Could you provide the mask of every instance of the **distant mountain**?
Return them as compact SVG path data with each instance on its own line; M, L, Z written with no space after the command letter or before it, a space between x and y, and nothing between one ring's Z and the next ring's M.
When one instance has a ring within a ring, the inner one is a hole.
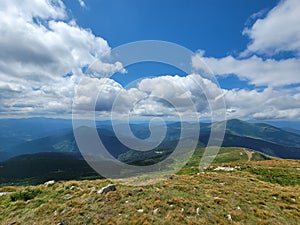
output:
M286 127L282 127L284 128L280 128L291 133L293 133L299 135L300 135L300 130L292 128Z
M250 123L237 119L227 120L226 127L226 134L236 135L237 136L258 139L276 144L284 146L300 147L300 135L291 132L263 123ZM213 124L211 125L218 127L222 122Z
M0 187L4 185L31 185L40 184L50 180L70 180L74 179L78 180L83 179L90 179L101 178L101 176L93 170L78 152L63 153L53 152L48 152L46 153L38 153L14 157L4 162L0 163ZM221 148L217 157L215 158L214 163L241 162L246 162L250 160L268 160L272 158L271 157L252 150L239 148ZM144 158L139 155L132 156L132 151L127 151L129 152L120 155L121 159L124 156L123 161L130 160L128 163L141 166L155 163L166 157L169 153L168 151L162 152L151 151L147 153L143 154ZM200 160L204 152L204 148L197 148L187 165L182 169L181 174L191 170L197 172ZM249 157L245 152L250 152L251 156L251 159ZM106 166L109 170L109 165ZM147 155L148 153L148 157L144 157Z
M227 121L226 134L222 146L231 147L242 147L254 149L276 157L298 159L300 158L300 135L263 123L251 123L235 119ZM79 152L72 129L67 129L48 136L25 142L26 143L20 143L5 150L0 151L0 161L4 161L15 156L27 154L33 154L41 152L49 152L72 153ZM157 155L150 152L141 152L129 149L126 145L122 144L115 134L111 121L97 121L97 130L100 138L103 144L114 157L119 158L125 162L130 162L134 161L138 158L142 160L150 156L157 157ZM192 137L194 132L189 123L171 122L167 122L167 134L162 143L152 151L161 150L170 154L177 144L181 134L181 125L188 128L185 139ZM223 122L211 123L200 123L200 133L198 147L205 146L208 140L211 128L220 128ZM140 138L147 138L150 134L149 125L147 122L131 123L130 126L133 133ZM129 141L131 141L127 133L123 132L121 135ZM121 129L125 125L120 122L116 125ZM157 158L163 158L161 155ZM91 129L87 127L86 129Z
M67 119L38 118L37 118L32 118L10 119L0 119L0 151L4 150L17 145L23 143L40 138L49 136L54 134L58 132L61 132L65 130L72 130L72 121Z

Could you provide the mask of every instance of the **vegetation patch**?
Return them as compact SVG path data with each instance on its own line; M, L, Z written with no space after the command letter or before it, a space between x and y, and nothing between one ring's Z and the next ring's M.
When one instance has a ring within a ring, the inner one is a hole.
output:
M16 201L20 200L27 201L35 198L38 194L42 193L41 189L36 189L26 188L23 190L21 190L14 193L10 195L10 200L12 201Z
M243 169L243 170L251 173L257 175L257 177L261 180L268 182L275 183L285 186L296 185L300 185L300 171L294 168L261 168L247 167Z

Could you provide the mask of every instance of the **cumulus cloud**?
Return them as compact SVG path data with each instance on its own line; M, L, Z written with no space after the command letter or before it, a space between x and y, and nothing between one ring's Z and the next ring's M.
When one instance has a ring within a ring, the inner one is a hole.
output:
M239 89L228 90L224 90L228 114L227 117L232 118L243 118L266 119L295 119L299 118L300 114L300 93L292 93L288 90L275 90L271 88L267 88L262 91L252 90Z
M110 52L110 48L106 41L100 37L96 37L90 30L79 27L76 22L69 18L62 0L26 0L22 1L12 0L4 0L0 2L0 30L1 34L0 39L0 87L2 96L0 100L3 105L8 106L2 110L2 114L13 113L26 113L30 111L37 113L46 113L69 112L71 107L71 98L74 92L74 86L80 79L83 75L82 68L109 56ZM103 64L103 72L110 70L115 72L123 70L121 63L106 64ZM31 103L27 107L16 107L25 102ZM97 70L101 72L101 66ZM5 94L11 95L5 98Z
M223 76L235 75L241 80L246 81L254 86L254 90L242 89L238 89L224 90L228 117L233 118L278 119L296 119L300 117L299 88L300 54L300 26L298 25L300 20L300 8L299 1L295 0L283 0L275 7L268 12L263 10L251 16L246 23L247 27L251 22L253 25L244 29L243 34L248 36L251 40L245 51L242 52L238 58L230 55L222 58L206 57L203 50L196 55L204 60L217 77ZM276 55L283 52L293 53L294 57L280 59L276 59ZM192 60L193 67L197 69L199 60ZM261 91L261 86L265 87ZM259 85L260 89L256 89ZM252 23L253 19L256 22Z
M152 115L159 116L166 116L191 114L198 115L208 110L209 105L209 101L215 102L215 100L220 94L220 90L216 84L204 78L197 74L191 74L185 77L175 76L162 76L151 78L144 78L136 86L129 89L124 88L120 84L113 80L108 78L86 78L82 81L80 86L77 91L77 95L74 102L77 109L94 110L106 113L112 112L114 115L123 116L131 115L140 116L148 116Z
M277 54L278 52L287 51L295 52L300 57L300 28L299 24L300 18L300 5L298 0L283 0L267 14L265 18L256 20L252 27L244 29L243 34L249 36L251 42L246 50L243 55L250 53L264 53L270 55Z
M203 59L213 71L213 72L219 76L225 76L230 74L234 74L242 80L247 80L251 84L253 84L257 86L266 85L271 87L278 86L288 85L292 84L299 83L300 59L296 58L284 59L280 60L268 59L263 59L257 56L253 56L249 58L243 59L237 59L232 56L229 56L222 58L204 57Z

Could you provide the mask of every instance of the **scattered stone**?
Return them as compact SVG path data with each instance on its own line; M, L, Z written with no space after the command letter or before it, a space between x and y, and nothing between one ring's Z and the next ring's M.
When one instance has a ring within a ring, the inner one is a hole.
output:
M277 200L277 197L273 196L273 199L276 200Z
M185 212L184 211L184 208L181 208L181 213Z
M229 172L230 171L234 171L235 169L236 168L228 167L219 166L213 170L216 171L225 171Z
M130 202L127 200L124 202L127 204Z
M90 223L92 219L91 217L87 217L86 221L88 222L86 223Z
M243 152L240 152L240 156L243 156Z
M9 195L13 193L14 192L0 192L0 197Z
M157 214L158 212L158 208L157 208L153 210L153 214Z
M98 191L96 192L99 194L104 194L111 191L116 191L116 189L115 185L111 184L107 186L102 188Z
M196 215L199 216L199 213L200 209L198 207L196 210Z
M55 182L54 180L51 180L46 182L45 181L44 186L49 187L47 186L51 186L56 183Z
M145 211L142 209L138 209L137 212L142 213Z
M235 209L239 211L240 210L241 210L240 206L239 206Z
M95 187L90 187L92 188L88 188L89 190L93 192L97 190L96 189Z
M292 203L293 202L296 202L296 199L295 198L291 198Z
M63 214L70 210L71 208L72 207L67 207L64 209L62 209L64 210L60 213Z
M228 220L232 220L232 218L230 214L228 214L227 217Z
M169 206L172 208L175 206L172 204Z
M73 196L71 194L67 194L63 197L65 197L66 200L67 198L67 200L72 198Z

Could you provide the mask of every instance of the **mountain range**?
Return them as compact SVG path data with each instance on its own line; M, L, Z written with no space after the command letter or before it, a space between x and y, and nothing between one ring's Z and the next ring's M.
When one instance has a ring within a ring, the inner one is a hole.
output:
M0 162L16 156L46 152L73 153L79 152L74 136L70 121L66 120L55 120L46 121L46 119L39 119L30 124L30 121L26 120L29 125L19 124L13 133L13 128L8 129L4 129L6 123L1 123L0 140L5 139L5 141L1 141L0 154ZM225 135L222 146L229 147L243 147L257 150L275 157L296 159L300 159L300 134L270 125L263 123L251 123L237 119L227 120ZM115 135L114 130L110 121L105 121L97 123L97 130L100 138L103 144L115 158L131 150L121 142ZM171 151L176 145L180 137L181 122L169 122L167 125L167 131L166 136L162 142L155 150L162 150ZM214 123L200 123L200 133L198 146L206 146L212 128L218 130L224 122L218 122ZM143 122L129 124L132 131L138 138L147 138L150 134L148 123ZM16 142L12 139L20 133L20 137ZM129 138L125 131L122 135L126 138ZM28 141L23 134L27 134L30 138ZM118 126L122 128L123 124L119 122ZM49 127L48 131L45 127Z
M1 144L0 151L0 172L1 178L0 183L7 183L24 179L30 182L45 180L49 178L64 179L72 179L84 177L98 176L83 159L76 143L70 120L37 118L39 119L26 119L18 126L17 120L2 120L0 135ZM255 150L271 157L275 157L289 159L300 159L300 135L297 130L293 129L280 128L264 123L252 123L240 120L234 119L227 121L224 139L222 145L224 147L237 147ZM126 146L116 137L111 121L98 121L96 125L99 136L103 144L112 155L119 160L129 164L140 165L147 165L156 163L164 159L171 154L177 144L180 137L181 126L187 126L190 124L182 124L178 122L167 121L167 129L166 136L161 143L155 149L148 151L138 151L131 149ZM214 123L200 123L200 133L197 148L202 148L207 145L211 129L213 128L217 130L222 127L224 122L218 122ZM138 138L145 139L150 135L149 124L146 122L134 122L129 125L132 131ZM124 123L120 122L116 125L122 130ZM76 129L92 129L88 127L80 127ZM187 139L192 134L192 130L186 136ZM125 138L129 138L125 132L122 134ZM19 134L21 135L14 141L12 140Z

